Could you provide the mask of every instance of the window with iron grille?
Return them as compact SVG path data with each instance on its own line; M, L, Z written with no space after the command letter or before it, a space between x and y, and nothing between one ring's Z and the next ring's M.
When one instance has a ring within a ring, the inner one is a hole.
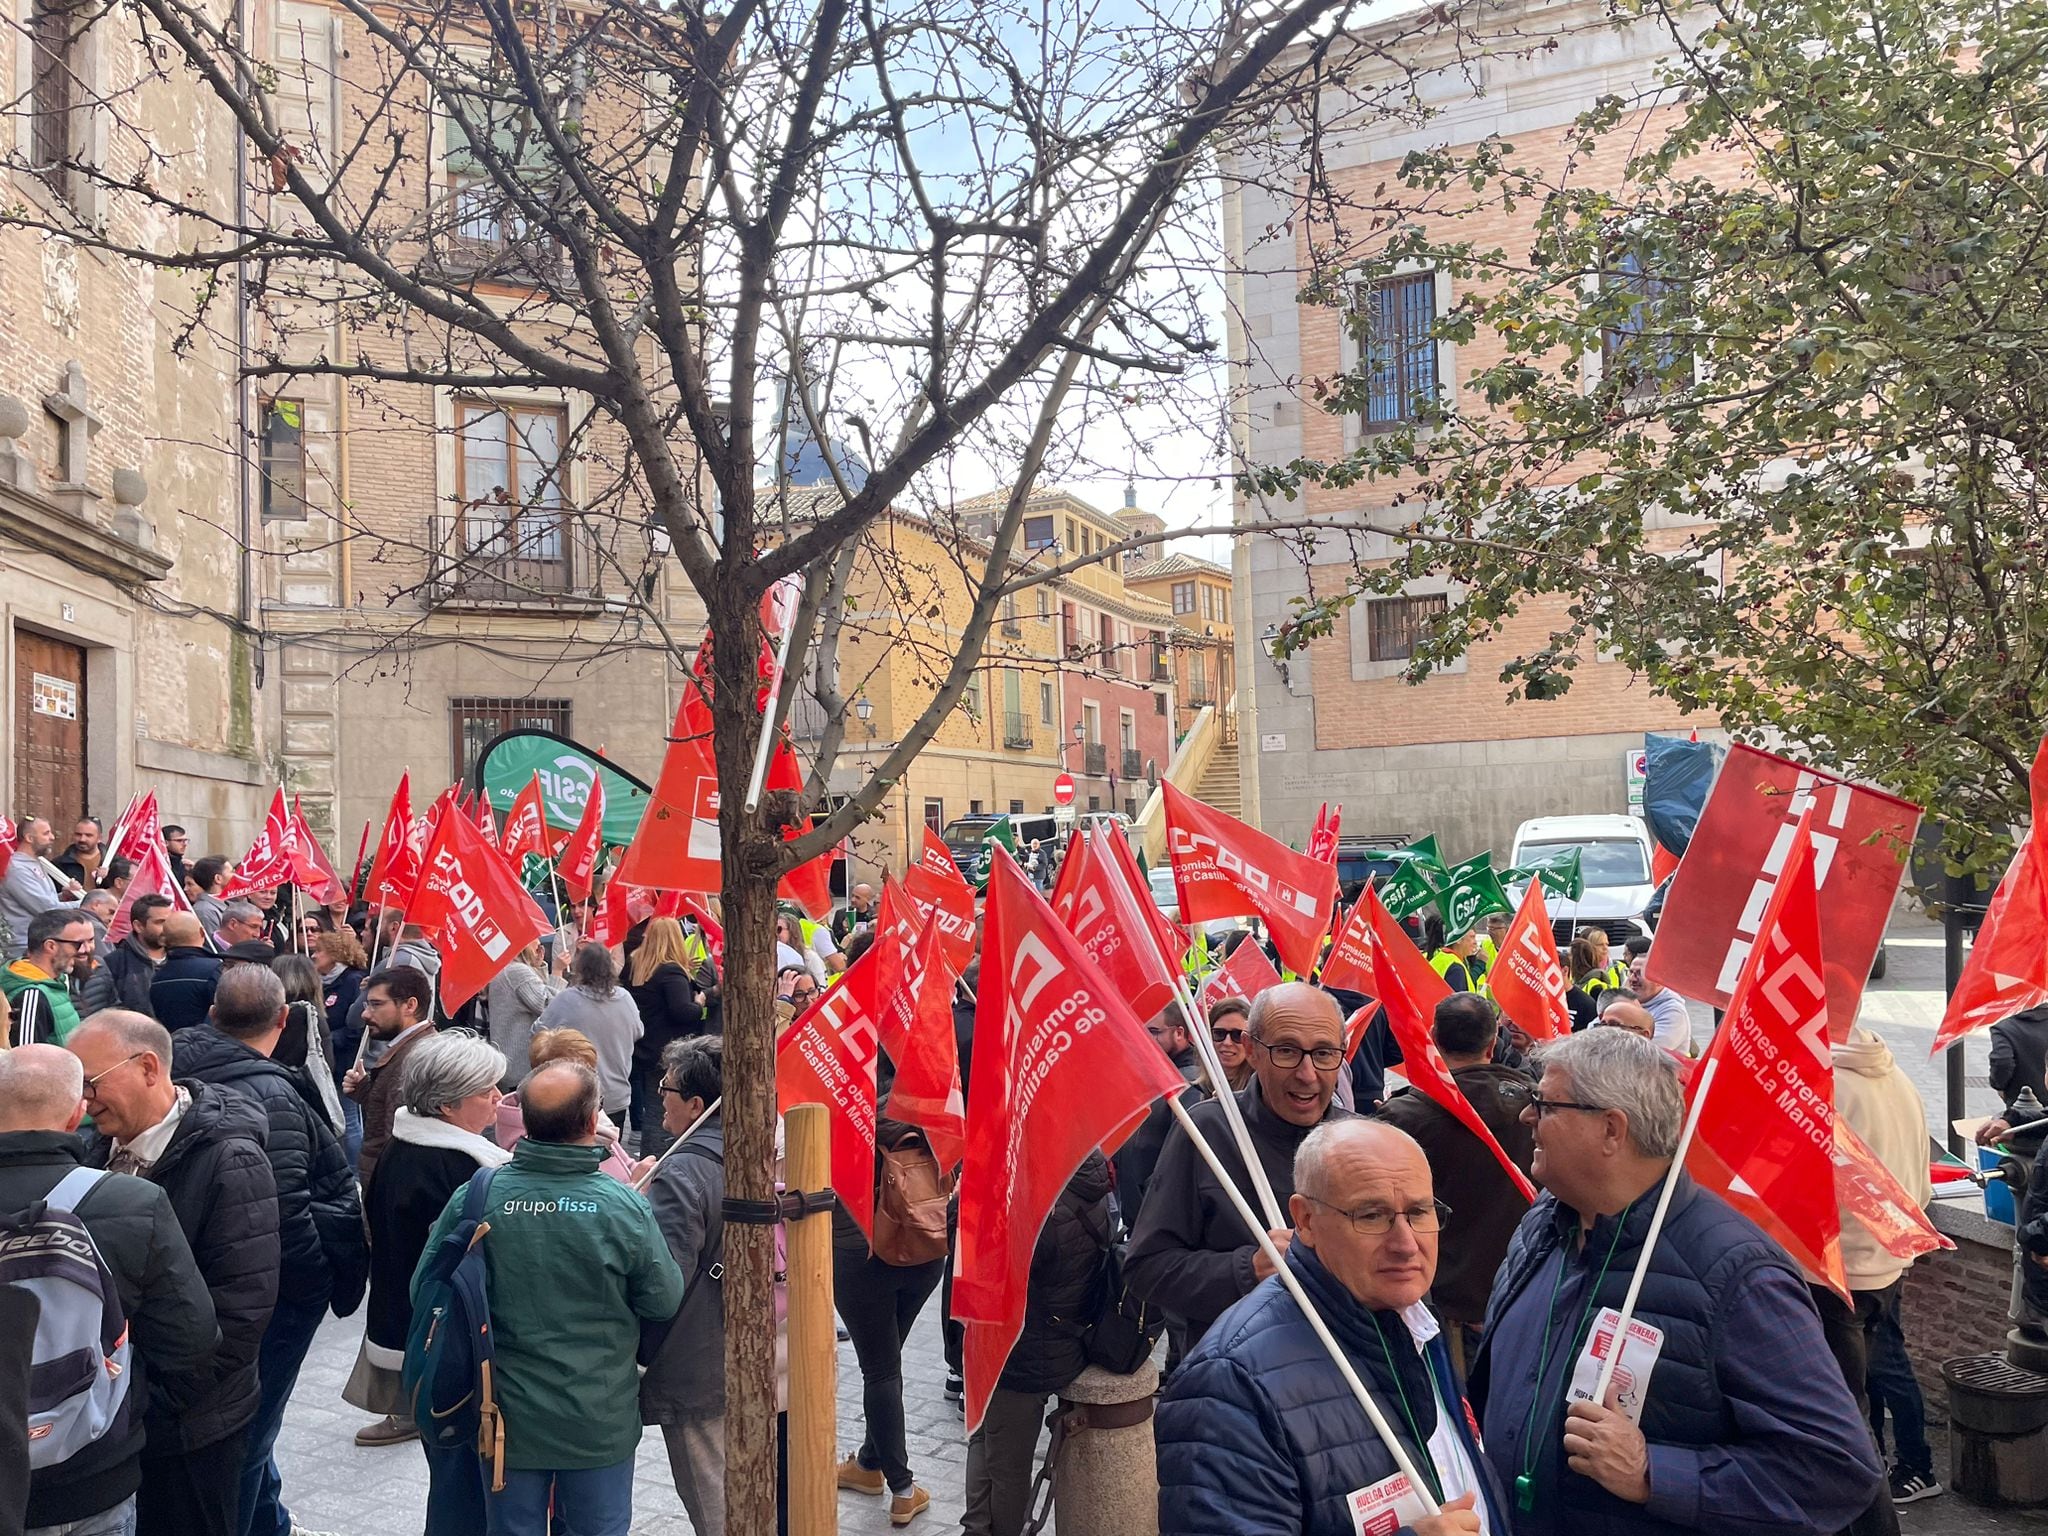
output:
M562 700L492 698L459 698L450 700L453 765L457 779L469 780L484 746L500 734L519 729L543 729L568 737L571 726L571 701Z
M1369 600L1367 607L1369 661L1407 660L1412 657L1434 621L1448 612L1448 597L1443 594L1424 595Z
M1431 334L1436 310L1436 277L1432 271L1377 280L1361 289L1354 321L1358 331L1361 369L1367 381L1368 393L1362 420L1367 429L1388 428L1418 419L1437 398L1439 387L1436 344Z
M1602 327L1602 377L1617 382L1621 394L1630 399L1648 398L1690 383L1692 349L1689 340L1675 329L1688 313L1687 285L1673 262L1665 259L1648 239L1635 239L1613 248L1600 279L1603 293L1615 293L1623 307L1621 315Z

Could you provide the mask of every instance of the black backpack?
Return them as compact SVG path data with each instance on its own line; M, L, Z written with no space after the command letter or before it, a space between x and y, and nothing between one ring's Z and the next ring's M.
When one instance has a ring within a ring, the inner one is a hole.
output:
M1124 1244L1112 1242L1106 1246L1095 1282L1095 1306L1084 1344L1087 1362L1117 1376L1134 1374L1148 1359L1167 1323L1163 1312L1144 1301L1129 1286L1124 1273Z
M488 1297L488 1276L482 1242L489 1231L488 1198L495 1169L484 1168L471 1177L458 1223L425 1257L416 1282L416 1302L406 1348L402 1379L407 1401L424 1445L444 1451L470 1451L480 1457L491 1490L504 1488L504 1430L495 1395L495 1360Z

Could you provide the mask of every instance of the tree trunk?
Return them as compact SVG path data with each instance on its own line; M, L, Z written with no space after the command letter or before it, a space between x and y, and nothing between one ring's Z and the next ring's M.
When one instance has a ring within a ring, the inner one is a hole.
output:
M774 920L779 832L742 809L753 744L753 662L760 641L747 604L726 598L712 607L715 676L714 745L721 790L722 900L726 950L723 979L725 1175L729 1197L766 1201L775 1195ZM732 1536L771 1536L775 1529L776 1398L772 1228L764 1225L731 1223L725 1228L727 1527Z

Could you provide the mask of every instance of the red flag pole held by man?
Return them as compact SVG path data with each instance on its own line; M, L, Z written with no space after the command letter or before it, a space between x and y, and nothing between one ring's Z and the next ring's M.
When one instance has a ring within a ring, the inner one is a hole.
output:
M1156 927L1143 915L1150 902L1141 903L1114 857L1103 858L1097 837L1084 826L1061 871L1078 864L1072 884L1062 880L1071 916L1059 912L1062 893L1056 891L1053 906L1116 991L1147 1020L1176 1000L1186 1020L1187 1029L1212 1083L1218 1085L1217 1098L1273 1230L1289 1225L1256 1151L1209 1034L1188 990L1186 978ZM1101 834L1101 841L1117 840L1119 832Z
M1557 951L1539 879L1531 879L1487 979L1493 998L1503 1013L1534 1040L1559 1039L1571 1032L1571 1016L1566 1002L1567 980L1557 958Z
M1702 1142L1757 1195L1743 1206L1746 1214L1771 1211L1770 1232L1782 1242L1795 1221L1821 1236L1817 1248L1802 1238L1788 1250L1814 1273L1847 1297L1839 1250L1839 1218L1832 1163L1834 1124L1827 984L1822 959L1811 810L1803 816L1736 983L1728 1014L1693 1079L1691 1105L1611 1336L1613 1341L1590 1398L1605 1403L1680 1170L1687 1167L1720 1066L1733 1058L1730 1081L1742 1095Z
M1457 1085L1432 1035L1436 1004L1452 994L1450 987L1422 956L1370 888L1359 898L1367 907L1373 951L1373 970L1392 1033L1403 1053L1402 1073L1413 1087L1446 1110L1487 1147L1525 1198L1534 1203L1536 1189L1504 1150Z
M275 791L262 828L222 893L229 898L286 884L294 879L292 854L293 828L281 785Z

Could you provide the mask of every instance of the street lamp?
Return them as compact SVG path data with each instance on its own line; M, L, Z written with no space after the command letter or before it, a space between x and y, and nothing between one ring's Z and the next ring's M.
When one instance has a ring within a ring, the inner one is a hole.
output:
M874 707L864 694L857 699L855 706L856 716L870 738L875 735L875 728L872 722Z
M1280 652L1280 631L1277 625L1269 624L1260 635L1259 642L1262 651L1275 665L1284 686L1291 687L1287 660Z

